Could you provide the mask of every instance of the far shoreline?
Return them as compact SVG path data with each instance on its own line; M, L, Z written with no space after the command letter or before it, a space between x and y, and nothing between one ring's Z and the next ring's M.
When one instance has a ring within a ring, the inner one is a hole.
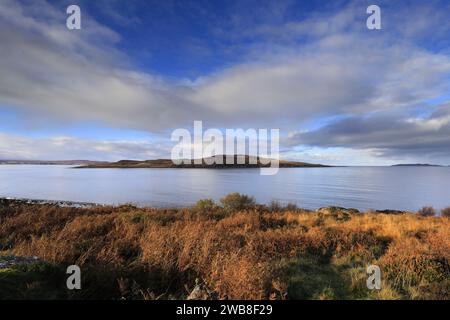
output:
M91 160L28 160L6 159L0 159L0 165L29 165L52 166L69 166L74 169L109 169L113 168L122 169L141 169L139 168L158 169L174 168L181 169L256 169L271 167L272 163L269 162L273 159L249 156L244 156L244 163L238 163L237 159L240 155L231 156L219 155L213 158L221 157L219 163L208 163L212 158L203 158L201 164L195 163L195 159L184 159L192 163L186 163L176 164L170 159L134 160L105 161ZM392 168L406 168L410 167L421 168L450 168L450 165L422 163L400 163L388 165L328 165L316 163L279 159L278 168L348 168L369 167ZM231 163L226 163L230 156L234 158ZM250 159L257 162L255 163L250 163Z

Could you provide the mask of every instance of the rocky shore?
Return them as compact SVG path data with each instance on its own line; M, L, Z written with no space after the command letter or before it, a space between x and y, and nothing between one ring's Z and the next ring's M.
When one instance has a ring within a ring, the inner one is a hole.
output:
M0 198L0 207L12 207L24 205L50 205L60 207L87 208L106 206L104 204L84 202L67 201L51 200L29 199L21 198ZM327 206L329 207L324 207L313 210L308 210L306 211L316 212L320 215L329 216L333 216L335 215L344 218L352 214L363 213L357 209L353 208L347 208L335 206ZM412 213L411 211L401 210L384 209L382 210L368 210L373 213L388 214L401 214Z
M9 268L16 265L27 265L36 263L40 262L40 260L37 256L28 257L14 256L11 255L7 256L0 256L0 270Z
M101 204L92 203L84 202L64 201L52 200L27 199L19 198L0 198L0 207L4 206L5 207L11 207L25 205L52 205L60 207L69 207L84 208L88 208L97 206L101 206Z

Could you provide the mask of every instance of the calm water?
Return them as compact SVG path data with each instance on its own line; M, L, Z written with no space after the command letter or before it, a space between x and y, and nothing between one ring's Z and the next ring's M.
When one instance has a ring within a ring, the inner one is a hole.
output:
M440 209L450 205L450 168L444 167L357 167L335 168L282 168L276 176L261 176L258 169L228 169L224 170L202 169L76 169L64 166L0 165L0 197L9 197L103 203L107 204L134 203L139 205L166 206L184 206L189 205L202 198L212 198L216 200L230 192L239 192L255 196L258 202L265 203L275 200L295 203L302 207L311 208L332 205L362 209L386 209L415 210L428 204Z

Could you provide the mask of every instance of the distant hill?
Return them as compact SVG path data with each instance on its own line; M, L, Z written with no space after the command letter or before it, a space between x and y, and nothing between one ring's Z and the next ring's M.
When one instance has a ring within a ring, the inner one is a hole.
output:
M105 162L83 165L76 168L257 168L270 166L264 159L259 157L241 156L236 155L232 156L220 155L203 159L201 164L190 164L183 164L177 165L173 163L171 159L167 159L145 160L141 161L135 160L123 160L116 162ZM280 160L279 165L280 168L293 167L330 167L325 165L302 162ZM218 157L222 157L222 164L207 164L212 162ZM238 157L244 158L244 164L238 164ZM232 160L233 164L227 164L227 159ZM256 161L256 163L250 163L250 160Z
M395 164L397 165L393 165L393 167L403 167L405 166L418 167L416 166L421 167L441 167L441 165L425 164Z
M0 160L0 165L2 164L13 165L89 165L99 163L98 161L82 160Z

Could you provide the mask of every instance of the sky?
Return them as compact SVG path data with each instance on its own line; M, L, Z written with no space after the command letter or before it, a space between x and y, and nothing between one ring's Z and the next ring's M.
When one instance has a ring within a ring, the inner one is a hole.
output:
M102 0L90 1L0 0L0 159L66 160L71 159L107 160L169 158L174 142L170 140L172 131L178 128L192 129L194 120L201 120L205 128L279 129L281 158L285 159L337 165L387 165L399 163L429 163L450 165L450 3L446 1L306 1L280 0L174 1ZM66 29L66 7L76 3L81 9L81 30ZM376 3L381 9L381 30L368 30L366 7Z

